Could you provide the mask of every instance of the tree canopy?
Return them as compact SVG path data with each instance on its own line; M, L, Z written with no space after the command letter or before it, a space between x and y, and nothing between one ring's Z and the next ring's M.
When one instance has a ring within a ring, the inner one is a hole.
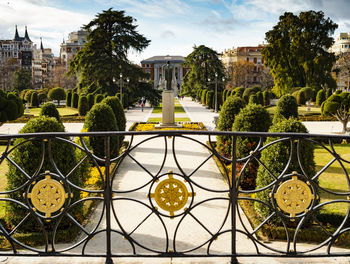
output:
M334 81L331 75L332 66L335 61L335 55L328 52L334 41L331 36L338 26L329 18L325 18L322 11L309 11L301 12L298 16L286 11L279 19L279 22L271 30L266 33L266 38L268 45L261 51L266 64L271 70L275 83L274 92L280 96L289 92L292 87L306 87L304 86L314 87L318 89L325 85L334 86Z
M82 28L88 31L87 41L83 49L81 49L70 63L70 74L74 73L79 75L79 86L84 93L86 89L95 90L100 89L102 93L107 93L113 96L117 91L119 86L119 82L114 83L113 79L118 80L121 73L126 79L127 75L130 79L130 72L134 72L142 74L142 70L128 60L127 55L130 50L140 52L148 46L150 41L136 31L137 25L134 24L135 20L130 16L126 16L124 11L115 11L110 8L96 15L96 18ZM138 76L134 77L138 80Z
M214 84L209 84L208 79L214 80L216 72L218 76L218 80L225 76L224 69L222 62L219 60L218 55L219 55L216 51L209 48L203 45L199 45L201 46L194 47L194 51L187 56L183 65L190 68L190 71L185 75L182 86L182 93L194 95L196 90L199 89L210 88L214 89ZM218 86L219 90L221 86Z
M20 92L23 90L32 88L32 75L30 70L22 68L19 68L14 74L14 76L13 89L17 90Z

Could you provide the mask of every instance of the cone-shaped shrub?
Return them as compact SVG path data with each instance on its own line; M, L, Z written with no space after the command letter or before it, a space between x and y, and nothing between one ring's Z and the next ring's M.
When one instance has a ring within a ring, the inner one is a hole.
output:
M41 107L40 116L52 117L56 118L56 120L60 122L60 116L58 111L55 105L56 104L50 103L52 102L47 102Z
M89 110L89 107L87 97L85 95L81 95L79 96L78 107L78 111L80 116L85 116Z
M275 123L279 121L279 120L283 118L288 119L291 117L298 118L298 105L295 97L291 95L283 95L279 100L277 104L276 109L274 115L273 123Z

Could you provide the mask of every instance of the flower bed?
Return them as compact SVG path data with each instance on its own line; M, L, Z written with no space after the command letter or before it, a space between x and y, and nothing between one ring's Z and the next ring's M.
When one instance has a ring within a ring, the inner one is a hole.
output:
M135 122L129 129L129 131L148 131L167 130L197 130L208 131L202 122L189 122L177 123L182 125L182 127L180 128L155 128L156 125L160 123L157 122Z

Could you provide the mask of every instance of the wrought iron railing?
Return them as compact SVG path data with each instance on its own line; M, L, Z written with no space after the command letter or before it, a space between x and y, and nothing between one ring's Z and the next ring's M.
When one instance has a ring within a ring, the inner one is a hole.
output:
M1 247L0 256L76 256L105 257L107 263L112 263L112 258L133 257L227 257L235 264L237 257L311 257L350 256L350 252L343 243L350 231L349 218L350 199L349 154L342 156L337 153L335 143L346 142L350 137L283 133L249 133L177 131L144 132L48 133L1 135L0 141L5 144L1 158L2 174L0 180L4 183L0 193L0 243ZM223 136L229 140L231 154L223 156L216 151L216 136ZM96 157L88 143L91 138L102 138L104 143L104 157ZM119 156L112 156L111 138L125 136L126 145L122 148ZM326 175L328 171L334 172L335 163L342 182L341 188L328 184ZM336 214L336 223L328 223L326 209L340 205L344 213ZM322 151L317 158L323 161L314 166L311 145ZM242 148L243 139L251 138L249 149ZM310 244L313 234L321 234L316 243ZM24 163L24 158L30 159L32 166ZM275 238L274 243L266 243L269 238ZM255 183L256 174L260 179ZM248 178L248 186L243 184ZM34 157L32 153L41 153ZM54 149L62 151L57 154Z

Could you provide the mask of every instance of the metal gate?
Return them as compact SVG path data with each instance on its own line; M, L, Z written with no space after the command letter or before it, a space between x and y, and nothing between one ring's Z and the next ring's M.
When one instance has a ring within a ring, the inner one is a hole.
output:
M5 143L0 165L8 167L1 177L1 181L8 180L0 192L0 243L1 247L0 256L68 256L105 257L107 263L113 263L112 258L135 257L173 258L178 257L190 258L213 257L231 258L231 263L237 263L237 257L322 257L349 256L349 205L350 201L349 156L338 154L337 149L346 148L349 137L283 133L258 133L171 131L149 132L48 133L1 135L0 142ZM333 186L331 176L335 170L341 186ZM330 214L333 206L338 210L334 215Z

